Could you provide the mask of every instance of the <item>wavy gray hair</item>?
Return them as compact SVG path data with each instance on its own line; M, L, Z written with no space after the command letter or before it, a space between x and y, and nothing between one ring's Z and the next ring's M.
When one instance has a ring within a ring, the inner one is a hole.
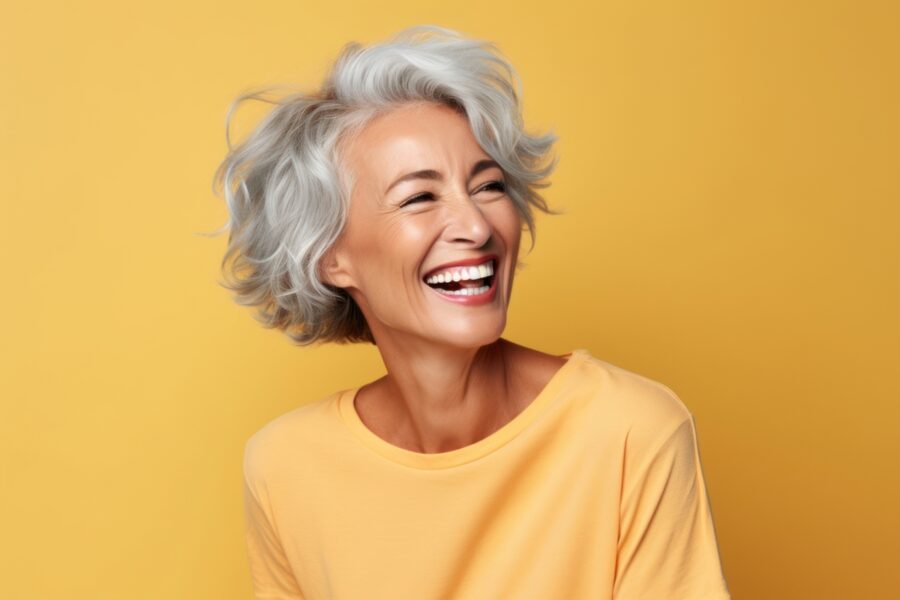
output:
M551 133L538 136L525 133L520 110L521 82L516 71L490 42L468 39L453 30L433 25L418 25L404 29L382 44L365 47L354 41L344 46L318 92L294 93L272 101L264 95L278 85L241 93L230 105L225 121L228 154L216 170L212 190L225 198L230 220L213 235L230 228L228 244L221 266L225 280L218 283L233 291L236 303L259 308L255 318L266 327L282 329L298 346L321 342L375 342L363 314L347 291L321 281L318 268L322 257L340 235L346 221L354 175L341 165L341 147L373 118L407 102L430 101L449 105L467 117L476 140L507 175L507 192L528 227L533 250L535 236L532 206L548 214L561 214L549 207L537 190L551 185L540 181L554 170L558 157L541 166L557 136ZM232 147L229 133L234 112L246 100L258 100L275 105L242 143Z

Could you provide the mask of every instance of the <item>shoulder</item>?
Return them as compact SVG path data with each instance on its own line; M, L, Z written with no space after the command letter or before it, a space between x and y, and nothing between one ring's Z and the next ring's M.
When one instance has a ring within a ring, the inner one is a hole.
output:
M299 458L311 454L305 447L315 442L317 438L328 434L326 430L332 421L331 414L342 391L337 391L315 401L302 405L277 416L268 421L249 436L245 441L243 456L243 471L249 483L254 484L270 479L276 472L284 472L284 468L289 462L297 466Z
M635 438L656 438L670 434L693 418L691 412L678 395L667 385L650 377L622 367L594 356L585 350L581 350L581 360L572 376L574 388L589 400L590 412L607 430L611 429Z

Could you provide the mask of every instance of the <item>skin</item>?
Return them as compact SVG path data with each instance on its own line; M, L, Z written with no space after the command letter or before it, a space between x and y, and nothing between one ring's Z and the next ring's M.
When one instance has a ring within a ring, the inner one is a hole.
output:
M394 446L421 453L447 452L475 443L505 425L529 404L566 360L502 339L524 223L508 194L490 183L504 180L504 172L494 165L469 178L474 164L490 157L478 144L464 115L438 103L407 103L371 121L340 149L344 165L355 177L346 227L319 267L324 280L347 291L360 307L372 332L388 374L361 387L355 401L356 412L371 431ZM423 274L441 264L497 253L497 293L491 302L478 306L457 305L442 298L422 281ZM389 188L400 176L430 168L441 174L439 179L414 178Z

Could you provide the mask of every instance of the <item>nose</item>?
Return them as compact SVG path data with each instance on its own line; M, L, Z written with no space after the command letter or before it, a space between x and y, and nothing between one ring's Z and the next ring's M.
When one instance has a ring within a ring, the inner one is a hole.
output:
M468 243L475 247L480 247L487 243L492 234L492 226L477 203L466 193L457 195L457 199L446 204L444 236L445 240L452 243Z

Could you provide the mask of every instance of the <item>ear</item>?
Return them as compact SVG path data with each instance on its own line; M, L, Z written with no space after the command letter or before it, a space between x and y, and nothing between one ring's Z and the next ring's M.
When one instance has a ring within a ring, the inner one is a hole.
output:
M318 270L320 278L323 282L341 288L351 287L352 283L352 277L345 267L347 262L342 251L337 245L333 245L323 256L319 264Z

